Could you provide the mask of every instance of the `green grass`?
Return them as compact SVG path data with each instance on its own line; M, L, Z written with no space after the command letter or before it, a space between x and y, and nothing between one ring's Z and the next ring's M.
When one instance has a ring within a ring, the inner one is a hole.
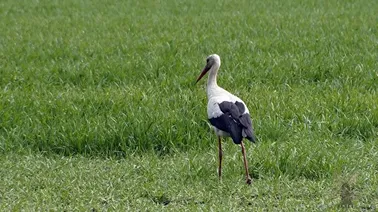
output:
M255 1L186 1L144 2L99 0L33 1L0 1L0 176L3 181L0 185L0 206L2 210L37 209L76 210L150 209L237 210L241 209L296 210L339 210L342 205L350 205L350 210L377 210L378 206L378 148L378 21L375 1ZM205 81L194 86L194 81L205 64L206 56L213 53L220 54L222 61L218 84L241 97L249 106L258 140L256 145L247 144L251 173L255 180L251 187L244 186L240 149L229 140L225 144L225 159L223 184L218 183L216 171L216 138L207 121L206 108Z
M161 158L155 155L134 156L119 160L82 157L66 157L52 156L48 157L37 154L24 156L10 155L2 157L0 161L4 169L0 172L2 182L0 186L1 194L1 203L0 207L2 211L26 209L30 210L87 211L93 209L97 211L135 209L154 211L161 209L180 210L239 210L243 209L254 210L316 210L340 210L342 206L341 194L343 182L351 186L352 203L357 210L376 210L378 196L377 191L378 181L377 176L372 170L366 169L327 178L316 180L310 180L305 177L297 177L294 181L289 174L284 174L279 177L262 173L257 179L255 178L252 186L246 185L242 175L243 171L240 153L234 145L227 145L223 182L219 184L216 173L216 158L211 154L205 154L192 151L165 158ZM361 157L362 163L368 162L369 158ZM263 166L259 166L253 173L258 173ZM257 160L251 160L252 164L258 164Z

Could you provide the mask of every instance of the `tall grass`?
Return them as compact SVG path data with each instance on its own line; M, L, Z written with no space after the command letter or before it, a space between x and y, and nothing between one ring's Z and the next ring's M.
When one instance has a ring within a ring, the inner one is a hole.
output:
M378 129L377 23L375 17L375 1L329 1L303 2L294 0L285 2L267 1L250 2L246 1L228 1L199 3L194 1L143 2L123 1L68 1L6 1L1 3L0 62L0 147L2 151L21 151L25 150L71 154L89 154L122 155L129 152L152 150L165 155L173 150L206 149L213 145L214 136L206 120L206 99L203 82L194 86L193 81L204 64L204 58L211 53L218 53L222 60L219 84L244 99L250 109L259 142L265 145L276 143L289 151L297 145L305 147L309 144L320 151L327 142L334 148L339 143L377 142Z
M132 209L213 210L285 210L289 211L340 210L344 207L357 210L373 210L377 209L378 161L378 34L377 15L378 1L359 0L281 1L267 0L176 1L56 0L2 0L0 4L0 151L0 210L116 210L123 211ZM216 138L207 120L205 86L204 80L194 86L194 81L205 64L206 55L218 53L223 61L217 83L242 98L249 107L258 141L256 145L246 143L250 172L254 180L253 186L245 187L240 149L229 140L224 141L224 173L222 183L218 181L216 173Z

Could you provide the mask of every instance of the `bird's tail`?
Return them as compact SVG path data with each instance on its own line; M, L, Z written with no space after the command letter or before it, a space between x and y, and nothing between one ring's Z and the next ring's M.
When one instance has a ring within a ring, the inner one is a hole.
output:
M249 140L254 143L256 142L256 138L253 132L253 130L249 129L243 129L243 137L247 138Z

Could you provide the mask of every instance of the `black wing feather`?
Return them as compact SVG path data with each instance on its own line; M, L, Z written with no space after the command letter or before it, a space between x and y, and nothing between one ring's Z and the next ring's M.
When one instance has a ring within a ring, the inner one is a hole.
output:
M243 103L239 102L231 102L225 101L219 104L220 109L224 114L216 118L209 119L211 124L221 130L229 133L235 144L240 144L243 137L243 131L246 138L255 143L255 137L253 132L252 123L250 117L248 113L243 114L245 111L245 107Z
M231 137L236 144L240 144L241 141L243 137L242 136L242 129L237 122L233 119L231 114L227 112L219 117L209 119L210 123L217 128L230 134Z

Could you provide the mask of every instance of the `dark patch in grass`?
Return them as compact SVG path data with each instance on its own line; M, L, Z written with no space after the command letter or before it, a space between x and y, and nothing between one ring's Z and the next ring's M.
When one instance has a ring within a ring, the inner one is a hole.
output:
M194 201L195 204L205 204L205 202L203 201Z
M249 176L253 179L251 180L260 179L260 174L256 168L257 167L253 167L248 169L251 170L249 174Z
M42 190L46 188L47 187L43 184L39 184L37 185L33 185L32 187L34 191Z
M255 199L259 197L259 195L258 194L254 194L250 196L252 197L250 198Z
M371 205L367 205L369 206L362 206L361 209L363 210L372 211L376 211L376 207Z
M341 187L341 191L340 196L341 197L340 204L343 207L352 207L353 205L352 200L353 202L353 188L351 184L347 182L344 182Z
M158 144L154 146L154 151L158 156L163 157L170 154L171 152L171 148L168 146L166 146L162 144Z
M201 200L196 200L193 198L187 198L177 199L175 200L170 198L164 193L156 195L146 193L141 196L141 197L145 198L150 199L156 204L160 204L165 206L174 202L178 204L185 205L194 204L198 205L202 205L205 204L205 201Z
M105 206L109 204L109 202L108 201L104 199L105 200L101 200L101 204Z
M171 201L165 194L161 194L163 195L156 196L152 198L153 202L158 203L156 204L168 205Z
M240 198L240 205L246 205L250 206L253 205L252 201L255 201L258 197L259 199L260 195L258 194L252 194L249 198L244 196ZM266 196L268 194L264 193L262 194L261 195L262 196Z
M155 203L157 204L161 204L165 206L166 205L170 204L172 200L165 194L164 193L156 195L151 194L147 193L146 193L142 195L142 197L150 199Z
M354 175L349 178L346 179L342 184L340 190L340 206L346 208L354 207L353 206L353 201L355 188L356 178L358 176Z

